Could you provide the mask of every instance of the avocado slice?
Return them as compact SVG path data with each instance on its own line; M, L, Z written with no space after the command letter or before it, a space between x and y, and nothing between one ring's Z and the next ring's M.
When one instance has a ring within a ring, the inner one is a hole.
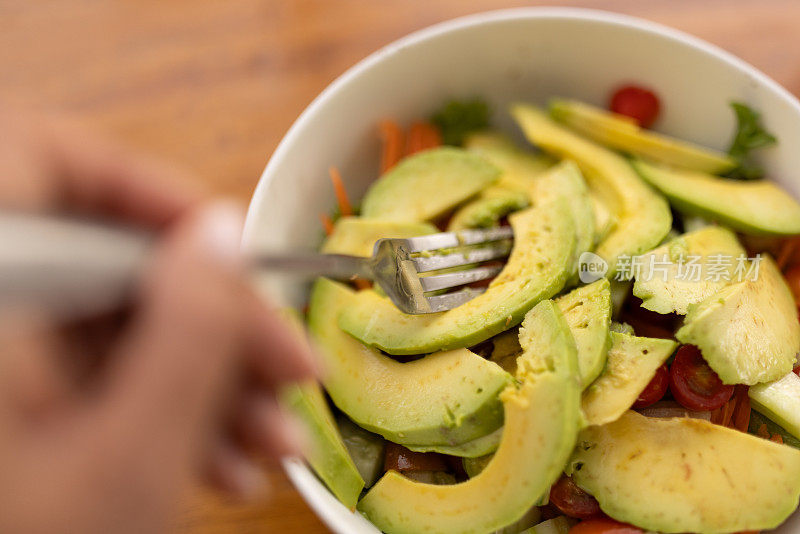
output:
M581 383L585 389L603 370L606 364L606 356L611 344L609 330L611 319L611 298L608 280L602 279L585 286L580 287L556 299L556 303L565 318L577 345L579 372Z
M498 132L480 132L469 135L465 143L465 149L484 158L501 170L502 174L496 185L500 186L525 190L530 186L531 182L556 163L553 158L543 153L535 153L518 147L513 141L503 134Z
M619 257L635 256L651 249L658 245L671 228L672 218L668 203L637 176L625 158L574 133L550 119L544 112L530 105L519 104L513 106L511 113L530 142L557 156L574 160L581 169L589 187L612 212L616 221L614 227L596 247L595 253L610 265L606 277L611 277L616 274Z
M498 180L501 174L499 169L480 156L462 149L453 147L442 147L418 153L404 159L375 182L367 192L362 202L361 213L363 217L409 221L427 221L435 219Z
M779 425L800 440L800 378L795 373L791 372L776 381L752 386L748 391L752 407Z
M773 183L766 181L742 181L716 177L708 174L670 169L641 161L636 159L632 164L641 177L666 195L675 207L690 214L700 215L720 222L742 232L760 235L792 235L800 233L800 205L793 197Z
M779 379L793 369L800 346L800 324L797 318L797 309L791 293L778 268L770 257L764 254L760 263L756 280L747 280L729 285L698 304L689 307L684 324L676 333L676 338L683 343L697 345L708 364L726 384L743 384L752 385Z
M326 239L321 248L321 252L327 254L345 254L364 257L372 257L375 241L384 238L408 238L436 233L438 229L431 224L423 222L414 222L392 221L349 216L338 219L330 236Z
M360 343L338 328L337 319L341 311L352 306L356 298L355 292L341 284L322 278L317 280L312 291L308 320L309 328L320 350L326 372L323 382L333 402L358 425L398 444L457 445L484 436L502 425L502 407L497 397L511 377L498 366L464 349L433 354L408 363L400 363Z
M505 415L505 429L499 448L485 468L476 476L463 483L449 486L436 486L417 483L391 470L359 501L358 510L383 531L390 534L413 533L486 533L513 523L522 517L559 477L575 444L580 418L579 404L580 392L575 345L565 321L552 301L542 301L529 312L520 331L520 342L525 351L520 358L516 377L519 384L512 384L501 394ZM535 454L531 453L531 445L535 443Z
M501 218L511 213L525 208L530 205L530 198L526 191L499 185L495 185L487 188L474 200L467 203L456 211L448 224L447 231L454 231L471 228L486 228L496 226Z
M612 345L608 353L606 366L601 375L585 391L582 398L582 409L588 425L602 425L616 420L633 405L639 395L647 386L660 366L666 362L678 345L675 341L664 339L649 338L615 332L611 333Z
M416 452L437 452L443 454L465 458L478 458L492 453L497 450L501 440L503 431L502 426L496 430L484 436L480 437L459 445L448 446L444 445L418 446L412 445L404 445L409 449Z
M735 277L736 258L746 258L746 253L734 233L725 228L717 226L709 226L697 231L687 233L641 256L638 263L639 267L632 293L643 300L641 307L662 314L676 313L685 316L690 305L699 303L729 284ZM723 264L718 261L722 256L733 260Z
M555 294L561 290L571 273L576 242L576 226L566 199L560 197L539 203L534 207L512 214L509 220L515 235L513 249L505 267L484 292L461 306L445 312L421 315L407 315L398 310L388 299L380 297L373 291L361 291L342 313L339 320L341 328L362 342L391 354L404 355L420 354L475 345L519 323L534 304Z
M552 99L549 108L551 117L598 143L620 151L675 167L713 174L724 174L734 169L737 165L735 159L725 153L703 147L661 134L641 128L636 122L627 118L579 101L566 99Z
M354 509L365 483L345 445L330 409L318 384L314 383L307 383L302 385L294 384L286 387L281 394L281 403L300 420L307 432L309 444L305 456L314 471L336 497L349 509Z
M796 509L800 494L800 450L766 440L702 420L687 418L648 418L633 412L628 412L611 424L586 429L579 435L579 444L570 463L572 479L597 499L602 510L612 518L635 525L646 530L667 533L695 532L709 534L765 530L777 527Z

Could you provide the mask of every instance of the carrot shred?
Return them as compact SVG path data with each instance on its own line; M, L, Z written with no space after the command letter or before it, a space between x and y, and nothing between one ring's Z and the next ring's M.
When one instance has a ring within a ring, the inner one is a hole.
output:
M735 391L734 395L737 400L733 414L733 418L731 422L731 427L743 432L747 432L751 414L751 409L748 392L748 386L741 385L737 385Z
M319 213L319 217L324 229L326 236L330 236L333 232L334 228L334 224L330 216L324 213Z
M781 247L776 260L777 265L781 271L785 270L793 256L798 244L798 238L790 238L784 240L781 245Z
M352 206L349 199L340 174L338 170L334 167L329 167L329 175L333 186L340 212L342 216L349 216L353 214Z
M406 146L406 155L410 155L421 151L441 146L442 142L441 134L438 128L434 124L423 122L416 122L409 128L408 138Z
M732 397L723 407L720 422L719 424L723 426L730 427L731 423L731 418L733 414L736 404L736 397Z
M386 119L382 121L379 126L380 134L383 144L381 159L381 173L384 173L390 169L402 159L404 151L404 135L400 126L394 121Z
M372 287L372 283L368 280L363 278L359 278L357 277L353 279L353 282L357 289L360 290L371 289Z
M775 435L774 433L770 439L770 440L777 443L782 444L784 443L783 439L781 435L776 433Z
M714 424L720 424L723 410L723 408L721 407L714 410L712 410L711 415L710 422Z
M757 430L756 434L760 437L764 438L765 439L769 439L771 438L770 433L765 423L762 423Z

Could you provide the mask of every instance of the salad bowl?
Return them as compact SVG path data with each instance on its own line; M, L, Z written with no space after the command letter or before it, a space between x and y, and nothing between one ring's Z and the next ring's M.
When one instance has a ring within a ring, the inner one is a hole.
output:
M414 33L386 46L357 64L326 88L297 119L270 159L254 193L247 218L243 246L248 252L318 247L323 235L316 214L330 211L336 200L325 175L330 166L338 167L353 198L360 198L379 173L379 141L375 124L389 116L402 123L426 116L448 99L480 97L490 103L493 125L511 135L518 135L506 110L515 101L542 103L552 96L568 97L603 106L608 95L622 83L633 82L656 89L664 108L654 130L717 149L724 149L730 141L736 123L727 103L739 100L758 110L767 129L780 140L776 146L759 152L759 161L769 177L797 197L800 193L800 152L791 148L800 145L800 104L788 91L750 65L697 38L639 19L594 10L559 8L523 8L484 13L452 20ZM342 505L302 461L291 459L284 462L288 476L312 508L333 531L344 534L365 534L379 531L363 517ZM261 281L272 299L285 306L303 307L310 286L300 279L271 277ZM800 516L796 512L777 532L800 532Z

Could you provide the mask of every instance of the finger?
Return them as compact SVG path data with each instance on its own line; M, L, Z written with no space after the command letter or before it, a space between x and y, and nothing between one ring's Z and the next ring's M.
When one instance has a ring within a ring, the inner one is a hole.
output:
M238 448L226 441L218 443L213 450L206 468L206 480L213 487L230 495L243 499L250 500L267 493L268 483L261 468Z
M297 382L317 377L320 373L318 362L311 350L310 345L299 323L283 316L269 306L263 298L254 294L250 306L248 338L252 364L260 379L269 386L276 387L287 382Z
M168 454L200 453L201 444L207 439L223 410L226 389L242 366L244 330L243 288L238 246L241 229L241 211L224 204L206 208L179 225L169 236L157 254L151 270L147 273L139 310L130 330L114 358L118 363L113 370L107 409L110 418L125 421L120 435L148 442L148 447L166 449Z
M274 396L263 392L253 392L244 401L242 405L237 411L237 418L235 431L245 449L251 451L258 456L277 459L286 456L300 456L305 448L306 440L303 429L293 416L283 411Z
M104 140L66 122L50 123L44 130L53 167L52 171L61 181L59 202L63 208L99 216L119 218L132 223L153 227L162 227L206 198L199 182L193 180L177 168Z

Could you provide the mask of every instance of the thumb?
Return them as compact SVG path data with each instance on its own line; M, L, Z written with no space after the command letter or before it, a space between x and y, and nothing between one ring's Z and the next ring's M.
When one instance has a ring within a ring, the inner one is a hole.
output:
M245 307L241 305L245 292L242 261L239 252L242 223L241 211L234 204L218 203L201 209L177 224L156 252L151 269L146 273L137 315L113 358L117 365L112 374L108 405L110 418L118 423L122 434L133 441L147 441L147 447L181 454L201 444L203 436L217 420L226 390L241 367L245 329Z

